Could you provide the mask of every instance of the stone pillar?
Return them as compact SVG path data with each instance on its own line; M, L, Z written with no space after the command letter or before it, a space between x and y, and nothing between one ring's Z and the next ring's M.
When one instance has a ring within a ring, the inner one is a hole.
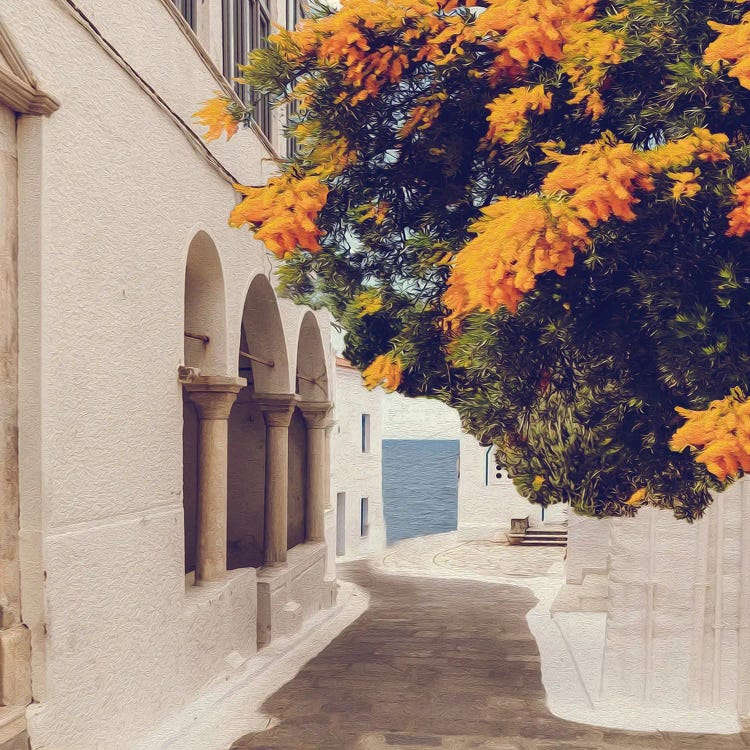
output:
M197 493L198 515L196 569L196 582L219 580L226 575L227 533L227 477L228 455L228 419L230 411L239 391L247 384L243 378L212 376L201 376L183 386L196 408L199 420L198 435L198 484Z
M16 114L0 105L0 706L26 706L31 700L30 653L30 631L21 623L19 544L18 396L18 181L16 137Z
M330 501L330 443L328 431L331 424L331 404L327 402L304 402L300 405L307 428L307 472L306 476L307 492L307 504L306 513L307 521L306 540L313 542L325 542L325 525L324 512Z
M295 405L298 397L293 394L256 394L255 399L263 413L266 426L265 510L264 565L269 566L286 563L287 553L288 455L289 448L288 431Z

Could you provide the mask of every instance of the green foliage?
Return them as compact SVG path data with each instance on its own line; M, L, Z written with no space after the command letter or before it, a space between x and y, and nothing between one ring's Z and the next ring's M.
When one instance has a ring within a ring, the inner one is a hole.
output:
M248 82L284 101L296 83L307 82L309 97L296 122L317 122L320 133L336 133L356 155L356 161L329 179L330 195L320 218L322 252L289 255L279 273L283 291L298 302L329 308L346 330L346 357L363 369L379 354L396 352L404 365L403 394L438 398L459 410L465 427L485 444L492 444L520 492L539 505L568 502L580 513L599 516L634 514L637 510L625 502L637 488L647 488L648 502L672 509L677 517L690 520L700 516L721 484L688 454L671 452L668 441L681 422L673 407L702 408L737 385L747 389L750 371L750 243L725 236L731 199L725 178L738 180L750 174L750 93L725 72L702 63L702 51L716 36L706 21L738 22L744 9L730 0L619 0L600 4L601 28L624 36L623 61L610 69L602 89L606 113L594 121L580 104L569 104L572 83L543 57L518 80L493 86L473 73L489 64L480 51L469 51L452 65L438 67L426 61L357 106L336 100L344 89L342 66L292 65L275 47L255 53L246 75ZM463 322L459 335L446 326L443 300L451 265L437 263L447 253L458 253L471 237L468 227L496 197L534 193L550 169L538 144L555 140L570 154L609 130L618 139L645 149L689 134L697 126L731 137L730 171L703 170L700 193L683 201L665 199L663 189L641 198L635 222L608 221L596 231L593 245L564 276L544 274L516 312L474 313ZM481 143L487 131L487 104L508 87L541 83L554 94L551 111L531 117L521 138L492 152ZM446 95L433 124L402 138L399 134L411 108L426 92ZM381 296L382 308L365 316L352 302L361 292L375 288ZM309 169L311 156L303 149L289 168ZM367 207L386 206L383 217L368 217Z

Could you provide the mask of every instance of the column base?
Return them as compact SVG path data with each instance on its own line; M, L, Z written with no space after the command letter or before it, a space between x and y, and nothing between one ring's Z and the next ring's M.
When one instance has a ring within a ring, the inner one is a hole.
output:
M23 625L18 625L0 630L0 704L4 706L20 706L24 707L31 702L31 676L30 669L31 635L30 630Z
M332 607L331 582L325 580L326 556L326 545L322 543L311 543L307 542L289 550L286 564L262 567L258 572L258 648L265 646L276 638L290 635L300 630L302 622L319 610Z
M13 706L0 706L0 750L29 750L30 745L27 731L27 727L25 715L25 708Z

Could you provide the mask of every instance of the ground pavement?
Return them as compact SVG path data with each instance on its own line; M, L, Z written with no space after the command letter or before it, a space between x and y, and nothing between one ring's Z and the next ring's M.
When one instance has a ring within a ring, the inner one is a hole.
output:
M438 747L447 750L534 750L553 749L608 750L661 748L715 750L750 748L750 733L727 735L685 735L670 733L637 733L573 723L553 716L546 707L537 645L524 618L537 601L529 589L509 584L413 576L418 568L489 566L506 575L538 575L561 558L560 550L539 550L535 553L492 544L488 541L461 542L455 541L434 553L434 544L417 542L376 560L348 563L340 569L340 575L369 592L370 608L263 705L263 711L274 718L275 726L237 740L230 750L421 750Z

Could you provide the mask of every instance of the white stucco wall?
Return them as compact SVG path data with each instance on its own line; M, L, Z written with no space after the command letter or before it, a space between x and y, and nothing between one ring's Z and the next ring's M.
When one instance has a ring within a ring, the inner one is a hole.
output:
M383 395L383 439L403 440L407 439L430 440L458 440L461 432L460 419L457 411L434 399L422 398L409 398L397 393Z
M377 552L385 547L386 539L382 491L382 410L383 394L381 388L370 391L363 387L360 372L345 366L338 366L337 371L337 389L335 411L335 423L332 429L332 462L331 501L334 514L338 512L338 498L342 493L345 497L345 558L359 557ZM361 536L360 515L362 497L368 498L369 514L369 533L365 536ZM362 414L370 414L370 452L362 452ZM329 523L328 545L336 550L337 518Z
M598 672L600 678L592 682L592 697L601 716L627 716L633 727L655 726L736 727L738 717L750 714L750 511L750 483L746 478L718 496L703 518L692 524L676 520L670 512L643 507L635 518L599 520L570 516L567 562L568 604L575 599L570 596L588 573L598 573L607 591L600 603L605 614L602 655L584 647L571 651L581 673ZM590 627L590 615L584 613L579 621L571 614L569 628Z
M502 471L502 477L497 478L494 458L491 450L480 445L477 440L465 433L461 433L460 456L460 471L458 491L458 530L469 530L473 528L493 528L499 530L508 530L511 518L522 518L528 516L531 526L542 525L541 506L530 503L518 493L506 472ZM566 518L566 506L552 506L545 511L545 523L559 523Z
M586 575L591 573L600 574L606 573L609 550L610 533L609 526L611 519L604 519L585 517L570 511L567 517L568 523L568 544L566 556L566 582L573 584L580 584Z
M241 319L246 293L255 274L271 274L270 256L249 235L226 226L236 193L174 121L177 115L190 128L190 116L218 83L160 0L134 0L127 4L82 0L77 3L107 40L176 115L153 101L61 2L0 0L0 14L41 85L62 103L50 118L22 118L19 125L21 371L20 410L21 549L23 617L32 630L34 704L27 713L33 746L87 750L94 747L123 748L194 699L203 688L255 648L255 570L236 571L223 583L185 590L182 489L182 395L176 372L183 359L183 297L188 246L202 229L218 248L225 291L226 352L214 365L223 374L236 375ZM252 185L262 182L270 164L260 140L245 130L229 142L209 147L238 180ZM296 369L297 339L304 311L283 300L279 301L291 383ZM324 342L329 340L326 316L318 315Z
M750 487L745 479L718 497L703 519L691 525L674 519L670 513L646 508L634 519L614 519L610 524L609 557L609 604L601 691L612 701L663 708L687 707L696 712L746 715L750 707L750 657L748 636L750 620Z

